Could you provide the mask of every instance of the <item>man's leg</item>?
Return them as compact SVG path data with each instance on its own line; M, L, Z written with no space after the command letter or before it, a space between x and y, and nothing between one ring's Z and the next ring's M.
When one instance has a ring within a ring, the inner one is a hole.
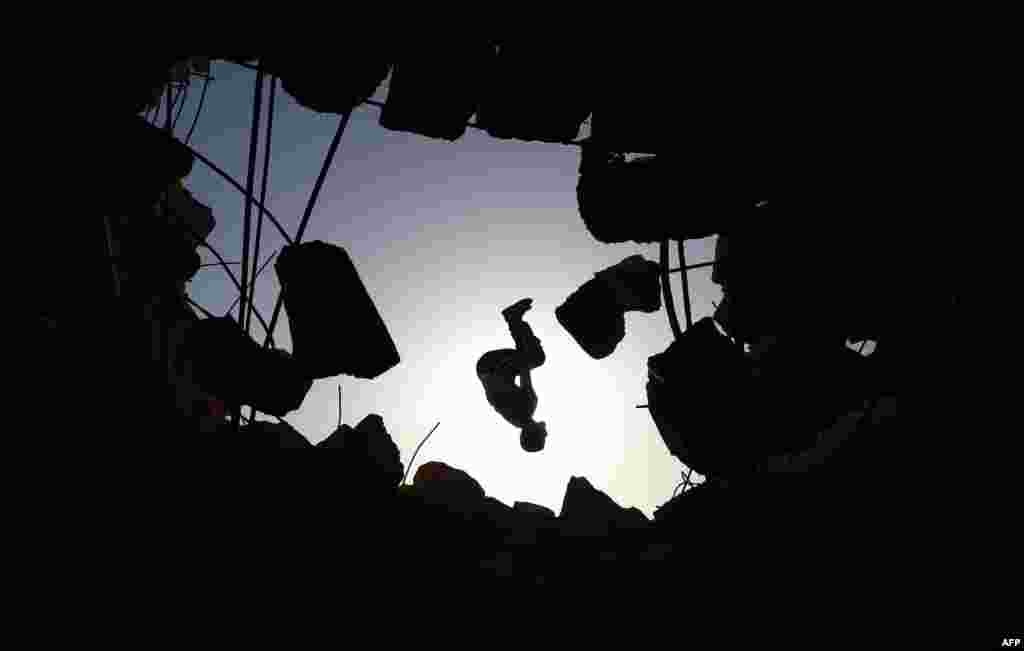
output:
M528 323L520 319L516 321L510 321L508 325L518 353L522 371L525 375L529 371L542 365L546 357L539 340Z
M501 349L487 352L478 359L476 370L478 375L482 382L489 382L499 384L514 385L515 378L520 371L519 353L514 349Z
M534 334L530 326L523 319L523 315L532 308L532 299L525 298L502 310L502 314L505 319L516 345L516 349L519 354L520 372L531 370L538 367L544 363L545 356L539 340ZM525 382L529 383L529 378L525 378Z
M501 310L502 315L508 323L522 320L523 315L532 308L532 298L524 298Z

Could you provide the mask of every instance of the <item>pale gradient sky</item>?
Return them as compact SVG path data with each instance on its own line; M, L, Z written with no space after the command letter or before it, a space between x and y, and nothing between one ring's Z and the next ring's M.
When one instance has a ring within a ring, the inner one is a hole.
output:
M329 434L337 424L337 386L343 385L343 421L353 425L369 413L381 414L407 465L414 448L436 421L442 424L417 456L416 465L440 459L473 475L490 495L504 502L531 501L559 511L569 476L582 475L625 507L636 506L648 515L669 498L683 467L665 448L647 411L634 406L645 403L646 358L667 348L671 335L665 312L627 314L627 335L612 357L591 360L555 320L554 309L592 274L636 252L657 261L657 245L605 245L591 238L579 216L575 197L579 151L576 147L496 139L474 129L454 143L384 129L377 124L379 109L365 105L354 112L304 238L336 243L348 250L396 343L403 362L374 381L340 377L316 381L301 408L285 418L315 443ZM547 422L549 434L545 451L531 455L520 450L517 431L489 407L475 372L475 362L486 350L514 346L498 310L527 295L535 301L526 318L542 341L548 361L533 374L539 401L536 418ZM268 206L293 235L339 119L300 108L279 86L276 103ZM244 183L255 72L227 63L214 61L207 101L191 144ZM240 195L198 161L185 185L213 211L218 224L210 239L228 260L241 260L243 202ZM212 267L201 270L188 289L192 297L214 313L223 313L236 295L223 270ZM690 273L695 320L711 313L721 294L706 268ZM256 302L268 320L279 288L271 262L258 283ZM709 260L713 253L714 238L687 243L688 263ZM177 131L180 138L187 131L202 84L195 80ZM268 220L263 229L263 256L284 244ZM284 312L277 329L279 345L291 349ZM324 301L344 299L331 294L331 278L324 277ZM683 321L678 273L674 277L679 317ZM262 331L254 318L254 333L262 343ZM215 259L203 249L204 263Z

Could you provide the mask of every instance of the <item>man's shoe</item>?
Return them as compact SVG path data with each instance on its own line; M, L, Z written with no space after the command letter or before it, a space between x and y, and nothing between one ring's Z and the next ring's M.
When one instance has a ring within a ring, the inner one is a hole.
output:
M532 298L524 298L510 306L507 307L502 310L502 314L505 319L509 321L513 321L520 320L526 312L532 308Z

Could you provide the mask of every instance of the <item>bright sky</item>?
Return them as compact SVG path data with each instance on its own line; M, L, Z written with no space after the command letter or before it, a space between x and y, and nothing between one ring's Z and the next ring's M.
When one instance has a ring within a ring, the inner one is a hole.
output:
M365 105L354 112L304 238L335 243L347 249L397 344L403 362L374 381L343 377L317 381L300 409L285 418L314 443L327 436L338 424L337 386L342 384L343 421L353 425L369 413L381 414L407 465L414 448L437 420L441 425L417 456L415 465L438 459L471 473L490 495L506 503L532 501L559 511L569 476L583 476L623 506L636 506L648 515L669 498L684 466L668 454L647 411L635 407L645 403L646 358L667 348L671 338L666 312L627 314L627 336L612 356L599 361L589 358L555 320L554 309L594 273L636 252L657 261L657 245L603 245L589 236L578 213L575 192L580 151L575 147L496 139L474 129L454 143L386 130L377 124L379 109ZM517 431L489 407L475 372L476 359L487 350L514 346L498 310L525 296L534 298L534 309L525 316L542 342L548 361L532 375L539 400L536 418L548 422L546 450L532 455L521 451ZM278 87L267 205L293 235L340 117L318 114L300 107ZM207 100L191 144L245 183L255 72L224 62L214 62ZM213 211L218 224L209 241L229 260L241 260L243 204L240 194L198 161L185 185ZM201 270L188 291L205 308L222 315L236 295L224 271L210 266ZM695 319L710 315L721 294L706 268L689 273ZM256 303L268 320L279 290L272 262L257 283ZM707 261L713 255L714 239L687 242L687 262ZM198 100L202 82L194 81L177 132L183 139ZM263 256L284 243L268 221L263 228ZM279 345L291 349L285 313L277 328ZM331 293L331 277L323 278L324 301L345 300ZM681 288L674 274L677 309L682 323ZM262 342L262 330L254 318L254 334ZM339 344L346 328L338 323ZM204 263L215 259L203 249Z

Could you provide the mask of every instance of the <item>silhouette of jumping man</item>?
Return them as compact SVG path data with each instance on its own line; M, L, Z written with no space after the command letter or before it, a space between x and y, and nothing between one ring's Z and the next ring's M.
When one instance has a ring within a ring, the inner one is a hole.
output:
M532 307L532 299L526 297L501 311L517 348L493 350L482 355L477 363L477 373L485 389L487 400L504 419L520 429L520 445L526 452L536 452L544 449L546 434L546 423L534 421L533 417L538 401L531 381L530 372L544 363L545 356L540 343L528 323L523 320L523 314ZM515 381L517 376L521 377L519 386Z

